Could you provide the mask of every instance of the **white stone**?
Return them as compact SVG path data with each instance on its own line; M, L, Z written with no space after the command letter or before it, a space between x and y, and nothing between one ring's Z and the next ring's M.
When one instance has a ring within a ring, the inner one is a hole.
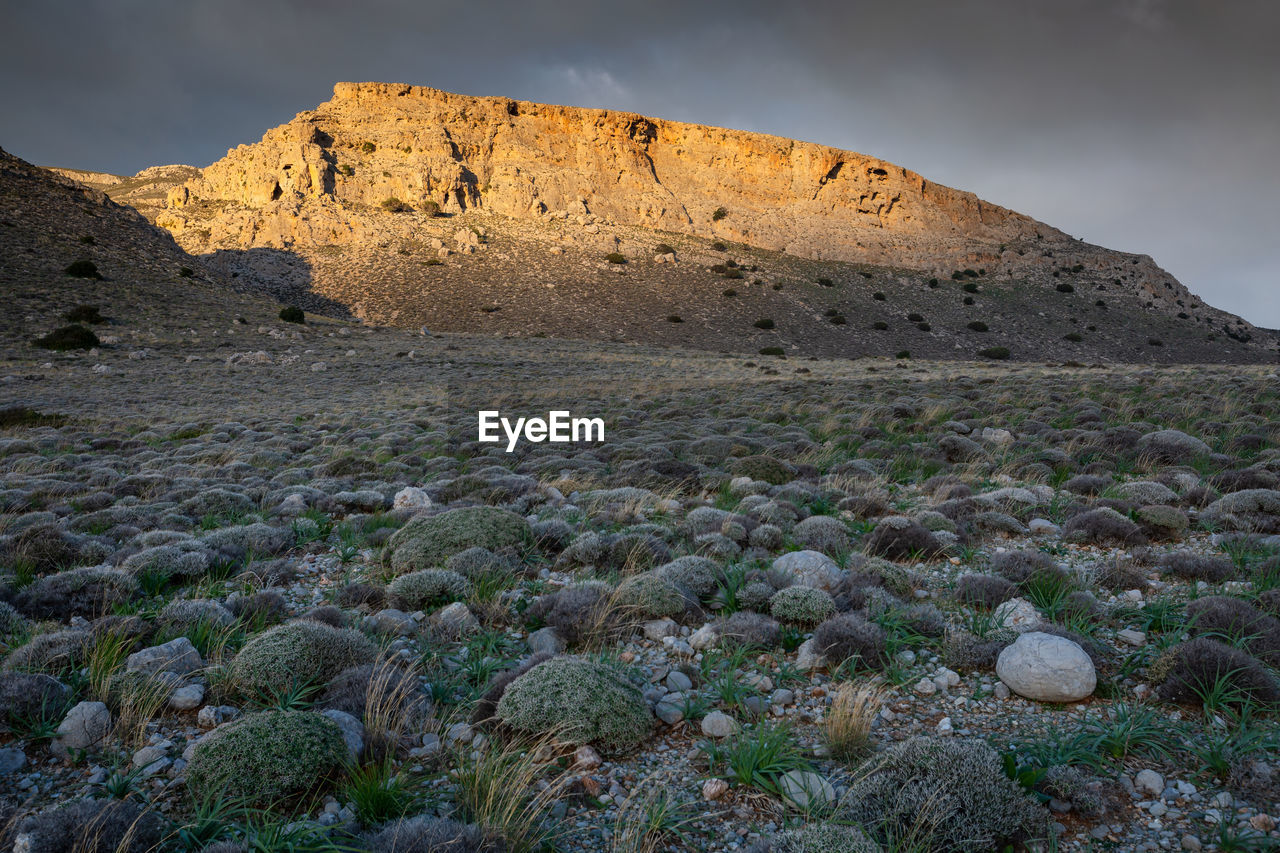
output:
M320 712L337 724L341 730L350 758L354 761L358 760L363 751L365 729L362 723L352 714L336 709L327 709Z
M1078 644L1061 637L1036 631L1022 634L1015 642L1000 653L996 667L997 676L1013 691L1024 697L1038 701L1065 702L1077 701L1090 695L1096 687L1096 672L1088 656Z
M1041 624L1042 620L1038 611L1032 603L1024 599L1016 597L1004 602L995 609L994 618L1000 626L1022 633L1031 630Z
M169 706L176 710L184 711L196 709L203 700L205 689L203 685L197 683L181 687L173 691L169 698Z
M1146 641L1146 633L1133 629L1122 629L1116 633L1117 639L1136 647L1140 647L1144 645Z
M164 671L182 675L199 669L204 665L200 654L187 637L179 637L164 644L143 649L128 656L126 663L126 670L152 674Z
M824 777L812 771L792 770L782 775L779 780L779 787L783 797L797 808L803 810L826 805L834 801L836 797L835 789Z
M737 722L731 717L719 711L712 711L704 717L701 723L701 730L704 735L715 738L723 738L736 734L739 729Z
M803 550L783 554L773 562L772 567L790 576L799 585L830 591L836 588L843 578L843 574L837 565L830 557L817 551Z
M57 738L50 747L60 757L66 757L71 749L81 750L91 748L103 742L111 730L112 717L107 707L103 702L82 701L70 709L57 729Z
M432 506L432 501L425 491L418 487L409 486L399 490L393 497L393 509L424 509Z
M1158 795L1164 790L1165 784L1163 777L1156 771L1149 769L1143 769L1137 773L1134 779L1134 783L1137 788L1153 795Z

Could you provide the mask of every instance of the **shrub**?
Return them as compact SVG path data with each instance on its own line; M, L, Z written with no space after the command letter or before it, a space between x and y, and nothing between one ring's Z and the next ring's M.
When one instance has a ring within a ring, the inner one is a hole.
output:
M782 357L786 356L783 348L779 346L768 346L760 349L758 354L767 356Z
M715 251L722 252L727 250L726 244L720 241L716 241L711 244L711 249Z
M473 581L496 576L513 577L520 568L508 560L495 554L486 548L472 547L451 556L445 563L445 568Z
M384 211L393 213L410 212L414 209L410 205L393 196L383 200L380 205Z
M987 332L989 329L988 325L984 322L980 321L972 321L967 324L967 328L976 332Z
M884 292L877 291L872 294L874 301L886 301L887 298Z
M371 154L376 150L376 146L373 142L365 141L361 147L361 151L366 154Z
M459 573L445 569L426 569L405 574L392 581L387 590L392 606L405 611L427 610L468 598L474 590L471 582Z
M910 838L913 844L932 851L987 851L1001 849L1005 843L1044 837L1048 829L1047 812L1016 782L1005 773L1001 757L986 741L942 739L918 736L894 745L864 764L843 801L847 815L887 841Z
M1246 600L1227 596L1208 596L1190 602L1186 608L1190 632L1195 635L1214 637L1244 648L1263 661L1274 666L1280 663L1280 620L1268 615Z
M192 268L185 266L181 266L178 273L179 277L186 278L192 278L194 275L194 271Z
M385 560L396 574L439 566L451 555L471 547L483 547L492 551L519 546L529 541L531 535L528 521L513 512L492 507L466 507L431 516L420 516L411 520L392 535L387 544Z
M728 298L736 297L737 292L734 288L728 288L722 291L722 295Z
M835 604L830 594L822 590L801 586L793 586L777 591L770 600L770 611L773 617L779 621L805 626L816 625L831 617L835 612Z
M90 637L86 631L69 629L37 635L25 644L13 650L4 660L4 671L60 673L78 669L84 661Z
M769 602L777 590L773 585L764 580L754 579L746 582L738 589L735 596L738 607L744 610L761 612L767 610Z
M1071 332L1064 335L1063 339L1070 342L1080 342L1083 340L1083 336L1079 333L1075 332Z
M985 358L996 360L1007 360L1010 356L1010 350L1004 346L995 346L981 349L978 354Z
M872 329L879 331L887 330L889 327L888 323L884 321L875 321L872 325Z
M386 600L386 588L379 584L363 582L352 582L344 585L338 589L334 597L335 603L341 607L348 608L365 607L371 609L377 609L382 607Z
M758 842L748 849L748 853L879 853L883 848L868 838L858 827L829 822L807 821L801 826L783 831L770 840Z
M966 630L958 629L948 631L944 639L942 657L947 665L957 671L987 671L994 670L1000 652L1017 639L1017 633L1009 629L997 628L981 638Z
M896 353L895 356L896 359L903 360L910 359L911 355L909 350L901 350Z
M616 252L606 254L605 259L608 263L617 265L626 264L627 262L627 258L623 254Z
M208 554L193 540L182 540L174 544L160 545L145 549L126 558L120 568L134 576L145 575L167 579L176 577L189 578L196 578L204 574L210 564Z
M94 618L108 613L117 605L131 601L139 595L139 585L135 578L123 570L94 567L80 567L41 578L17 594L16 604L24 613L37 618L51 618L63 621L75 616Z
M336 723L319 713L308 711L270 710L251 714L216 728L198 742L186 770L187 786L196 801L206 798L239 798L251 805L270 806L304 795L324 787L338 775L347 761L348 751L342 731Z
M664 243L659 243L654 249L654 255L660 255L675 254L675 248L668 244Z
M769 318L762 318L755 321L753 325L756 328L764 330L771 330L775 328L775 324L773 320Z
M881 520L866 539L866 549L868 553L893 560L914 559L931 559L944 553L945 548L933 533L912 519L901 516L890 516Z
M614 599L615 604L624 610L625 615L651 619L667 617L679 617L697 606L691 593L683 588L668 575L649 571L627 577L618 585Z
M1174 649L1172 665L1159 689L1159 695L1165 700L1180 703L1201 703L1209 696L1216 693L1229 704L1251 701L1270 708L1280 704L1280 685L1261 663L1245 652L1213 639L1199 637L1184 643Z
M820 277L815 280L815 283L821 286L826 287L833 287L834 283L832 279L828 277Z
M1055 289L1060 293L1074 293L1075 287L1069 283L1063 282L1058 284L1057 284Z
M366 711L383 714L392 714L410 725L420 725L430 714L431 704L416 674L411 670L397 665L393 660L376 664L364 664L343 670L326 685L317 702L318 707L343 711L362 721L366 720ZM369 708L371 699L375 707Z
M317 685L327 682L343 670L356 665L372 662L377 650L373 643L357 631L350 629L336 629L318 622L304 620L284 624L253 637L237 654L231 665L232 680L239 689L251 696L271 695L297 684Z
M87 350L101 346L101 342L92 331L81 325L73 323L59 328L36 340L35 344L42 348L60 352L75 350Z
M439 203L433 200L421 201L418 208L419 212L424 214L429 217L434 218L440 216L442 212Z
M99 307L95 305L78 305L63 314L63 318L69 322L74 323L80 323L99 324L105 322L105 318L103 318L99 312Z
M1095 572L1095 582L1101 587L1113 592L1121 592L1133 589L1144 590L1147 585L1147 577L1129 561L1115 559L1096 567Z
M879 626L856 613L846 613L831 618L819 625L813 635L815 649L825 657L830 664L835 665L851 659L856 659L858 668L881 669L888 660L885 631Z
M751 455L738 458L728 465L729 473L735 476L742 476L776 485L780 485L790 481L795 474L795 469L786 462L767 455Z
M1015 596L1016 590L1015 584L1005 578L993 575L975 574L966 574L958 580L955 590L955 598L965 604L990 610Z
M837 555L848 551L852 547L847 528L841 520L831 516L814 515L801 521L793 528L792 535L795 542L803 548L820 551L829 555Z
M1162 571L1186 580L1220 583L1232 579L1236 576L1236 569L1231 561L1223 557L1182 552L1166 554L1157 563L1157 567Z
M1112 509L1104 506L1081 513L1067 520L1063 528L1063 536L1069 540L1089 542L1096 544L1112 544L1127 547L1132 547L1146 544L1147 538L1136 523Z
M558 739L577 744L594 744L604 751L616 753L637 745L647 738L653 718L639 689L617 671L604 664L579 658L564 656L550 659L534 667L507 687L497 705L497 717L505 724L518 731L536 735L555 734Z
M288 608L282 595L274 590L264 590L248 595L241 595L229 601L227 607L237 619L254 626L264 626L278 622L286 616Z
M526 610L525 617L535 621L541 621L555 630L556 634L568 644L573 645L610 626L609 590L606 585L594 582L565 588L554 593L540 597Z
M704 557L694 556L682 556L657 568L655 572L668 577L698 597L704 599L714 594L717 590L720 573L718 565L714 561Z
M678 315L673 314L666 317L667 321L671 323L682 323L683 319Z
M507 846L500 841L490 838L482 828L474 825L463 824L448 818L421 815L416 817L398 819L384 826L367 840L369 853L505 853Z
M25 818L17 829L26 840L21 848L28 853L64 853L69 850L78 853L148 853L159 848L167 827L166 822L152 806L130 801L111 799L84 799L60 805L48 811Z
M781 637L780 627L775 620L761 614L745 610L741 610L732 614L717 625L720 642L727 648L752 649L774 649L778 644Z
M979 286L974 282L966 282L962 287L963 291L967 293L974 294L979 293Z
M0 671L0 722L11 723L24 718L55 718L60 721L72 695L69 688L48 674L9 670Z
M93 262L86 259L81 259L73 262L65 268L65 272L68 276L82 278L101 280L102 276Z
M915 323L923 322L924 318L921 314L915 312L907 313L907 321Z
M992 559L992 569L1001 576L1018 585L1026 584L1033 576L1055 573L1061 575L1063 571L1050 555L1039 551L1016 550L999 553Z
M723 207L717 207L713 212L711 217L713 221L720 221L727 217L727 210Z
M281 309L278 316L282 321L299 324L305 324L305 314L303 310L295 306L290 305Z

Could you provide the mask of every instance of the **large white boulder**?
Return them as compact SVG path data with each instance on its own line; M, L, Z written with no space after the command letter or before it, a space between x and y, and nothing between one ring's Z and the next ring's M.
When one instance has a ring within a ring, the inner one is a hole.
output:
M1070 702L1084 699L1094 691L1097 682L1095 669L1089 657L1077 643L1055 635L1034 631L1022 634L1016 641L1001 652L996 663L996 672L1001 681L1017 694L1029 699L1048 702Z

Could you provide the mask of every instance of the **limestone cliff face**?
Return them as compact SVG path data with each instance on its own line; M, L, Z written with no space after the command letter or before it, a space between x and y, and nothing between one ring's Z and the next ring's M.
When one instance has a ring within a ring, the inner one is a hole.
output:
M331 100L266 133L260 142L238 147L191 179L171 189L156 222L170 229L188 249L274 247L306 251L320 245L366 245L406 235L406 221L383 215L381 205L393 198L419 209L431 202L447 212L478 210L520 218L590 217L593 222L649 228L743 243L808 259L858 262L947 274L956 268L986 267L1009 279L1044 277L1060 267L1080 265L1102 280L1122 279L1138 297L1174 311L1196 299L1149 258L1091 247L1027 216L988 203L969 193L936 184L900 166L853 152L766 135L649 118L635 114L458 95L406 84L339 83Z
M349 204L375 206L393 196L415 207L429 201L453 211L476 207L519 218L559 211L590 213L612 222L732 240L810 258L889 263L913 267L946 266L979 251L1038 239L1065 240L1059 231L963 192L939 185L894 164L846 151L771 136L648 118L633 114L464 96L408 85L340 83L330 101L267 133L261 142L237 148L169 197L171 206L182 207L193 198L263 209L277 201L293 209L306 199L332 199ZM272 226L266 236L286 240L296 235Z

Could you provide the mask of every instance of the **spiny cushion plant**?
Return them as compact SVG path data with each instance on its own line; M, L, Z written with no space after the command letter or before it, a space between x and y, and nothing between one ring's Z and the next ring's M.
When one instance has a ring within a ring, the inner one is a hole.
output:
M822 590L801 586L792 586L780 590L773 595L770 601L770 611L773 617L781 622L803 625L816 625L831 617L835 612L835 604L830 594Z
M648 735L653 719L640 690L621 673L608 665L581 658L565 656L553 658L535 667L509 685L498 702L496 717L512 729L534 735L555 734L559 739L578 744L592 744L606 752L622 752L641 743Z
M339 774L347 759L348 752L340 726L322 714L311 711L268 710L251 714L215 729L197 744L187 769L187 784L194 801L215 797L239 798L253 805L271 806L322 788Z
M452 555L472 547L482 547L492 551L521 546L532 538L529 525L524 518L508 510L491 507L466 507L431 516L421 516L411 520L388 539L384 560L396 574L440 566Z
M309 620L300 620L275 627L254 637L242 648L233 661L231 670L233 681L237 688L248 697L274 694L296 684L320 684L328 681L344 669L372 661L377 651L376 646L362 634L352 629L340 629Z
M393 606L410 611L427 609L465 599L472 593L472 583L457 572L444 569L426 569L399 576L387 588Z
M1001 849L1005 843L1045 837L1048 831L1048 812L1005 772L1000 755L984 741L947 739L918 736L895 745L866 762L842 802L846 815L886 841L915 835L912 840L930 851L979 852Z

